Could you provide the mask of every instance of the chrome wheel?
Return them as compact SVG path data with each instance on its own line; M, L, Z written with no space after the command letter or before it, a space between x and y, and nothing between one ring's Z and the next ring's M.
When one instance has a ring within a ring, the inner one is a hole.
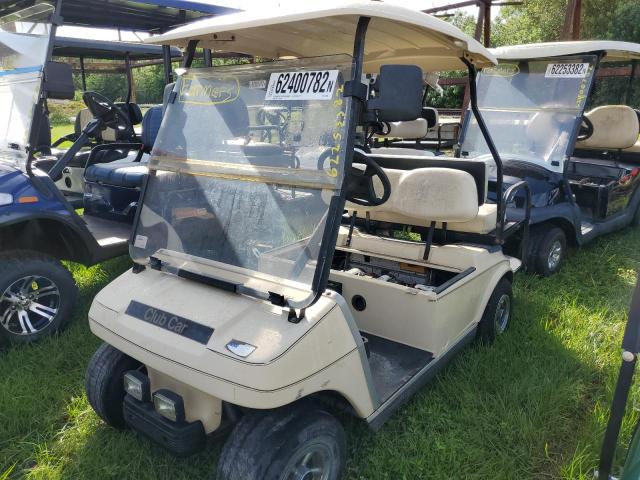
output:
M61 297L57 285L51 280L45 277L32 275L21 278L10 285L0 296L0 326L12 334L22 336L32 335L46 328L55 318L60 307Z
M548 260L548 267L550 271L555 271L558 267L562 258L562 244L559 240L555 240L552 244L549 251Z
M511 301L511 297L507 294L503 294L498 301L495 313L494 320L497 335L503 333L506 329L508 325L510 317Z
M330 449L326 444L316 443L304 446L295 453L283 470L280 480L327 480L331 471L331 466L336 460Z

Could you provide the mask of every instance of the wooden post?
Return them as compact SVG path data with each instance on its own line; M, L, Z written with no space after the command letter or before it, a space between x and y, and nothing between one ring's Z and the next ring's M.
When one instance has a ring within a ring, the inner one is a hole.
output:
M488 48L491 42L491 10L492 0L483 0L484 5L482 7L484 19L483 24L484 22L484 46Z
M562 37L563 40L580 40L581 13L581 0L568 0Z

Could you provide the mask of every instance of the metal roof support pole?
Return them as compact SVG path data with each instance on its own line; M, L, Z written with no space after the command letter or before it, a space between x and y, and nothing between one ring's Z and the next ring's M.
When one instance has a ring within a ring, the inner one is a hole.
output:
M165 85L173 82L172 66L171 47L168 45L162 45L163 53L163 59L164 69Z
M471 109L494 160L496 165L496 200L497 208L496 231L496 243L503 244L504 224L503 182L503 166L502 161L481 113L478 106L477 91L476 83L477 77L477 71L474 65L464 57L461 57L461 61L468 67L469 75L469 89Z
M204 52L204 66L207 67L212 67L213 65L212 53L211 49L205 47Z
M192 64L195 57L196 50L199 40L190 40L186 49L183 60L182 65L183 68L191 68Z
M632 98L633 87L635 82L634 81L638 73L638 60L632 60L631 67L631 71L626 91L625 96L625 105L630 106Z
M87 92L86 74L85 65L83 56L79 57L80 64L81 76L82 86L83 92Z
M133 77L131 65L130 55L127 53L125 56L125 68L127 83L127 91L126 102L127 104L131 103L134 94Z

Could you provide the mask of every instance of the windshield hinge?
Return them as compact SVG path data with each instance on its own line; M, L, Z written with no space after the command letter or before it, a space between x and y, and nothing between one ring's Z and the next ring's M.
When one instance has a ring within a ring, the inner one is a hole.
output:
M269 301L275 306L284 307L288 306L288 303L284 296L284 295L279 294L269 291L268 293L269 297Z
M288 316L288 321L291 323L297 324L304 318L305 314L305 309L301 309L298 315L295 309L291 308L289 311Z
M150 268L156 270L160 271L162 268L162 261L159 259L155 257L151 256L149 259L149 264Z

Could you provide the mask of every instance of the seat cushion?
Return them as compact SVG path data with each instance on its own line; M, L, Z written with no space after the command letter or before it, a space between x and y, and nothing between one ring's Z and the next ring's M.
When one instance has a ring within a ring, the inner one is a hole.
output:
M425 243L421 242L416 242L372 235L360 232L358 229L354 229L351 241L350 248L361 251L385 256L422 262L425 250ZM343 226L340 229L337 243L337 247L346 247L346 243L349 229Z
M142 128L141 141L144 145L145 151L150 152L155 142L162 123L163 115L163 106L155 106L148 109L142 121Z
M142 186L145 177L148 173L148 166L135 162L125 163L117 162L115 163L94 164L87 168L85 172L85 179L89 182L95 182L107 185L117 186L129 188L138 188Z
M624 152L632 153L636 153L640 154L640 140L638 140L634 145L625 149L624 148Z
M635 110L630 107L623 105L606 105L595 108L584 115L593 123L593 134L585 140L576 142L576 148L589 149L601 149L605 150L614 149L624 149L632 147L638 140L638 136L640 132L640 124Z

